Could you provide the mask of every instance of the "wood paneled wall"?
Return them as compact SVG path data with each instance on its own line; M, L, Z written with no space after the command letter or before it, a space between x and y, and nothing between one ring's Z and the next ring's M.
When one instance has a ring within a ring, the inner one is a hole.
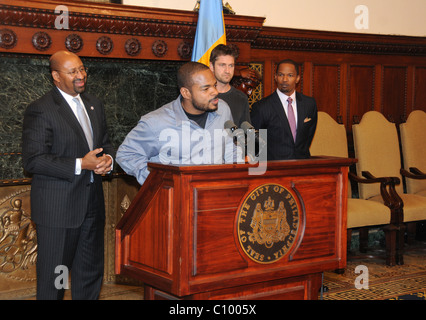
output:
M426 39L414 37L367 35L301 30L269 28L264 27L252 45L251 60L264 65L264 96L275 90L274 74L276 65L281 59L290 58L301 64L302 79L297 90L316 98L319 110L327 112L334 118L343 122L350 134L352 123L360 119L365 112L372 110L381 112L390 119L398 123L404 120L412 110L419 109L426 110Z

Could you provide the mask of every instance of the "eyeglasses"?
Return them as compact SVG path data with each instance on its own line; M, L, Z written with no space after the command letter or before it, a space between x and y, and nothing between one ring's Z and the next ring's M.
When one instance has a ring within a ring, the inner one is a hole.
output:
M72 70L73 71L66 72L58 70L55 71L63 73L70 75L71 77L75 77L80 72L82 74L87 74L88 72L88 67L80 67L80 68Z

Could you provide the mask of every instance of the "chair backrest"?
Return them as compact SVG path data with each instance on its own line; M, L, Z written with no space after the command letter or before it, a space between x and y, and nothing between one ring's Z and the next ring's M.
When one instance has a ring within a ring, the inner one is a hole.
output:
M343 124L338 123L329 115L325 112L319 111L318 114L318 120L315 134L312 142L310 148L310 152L312 156L325 156L348 157L348 148L347 143L346 130Z
M344 125L338 123L329 115L326 112L318 111L318 118L316 130L313 140L310 147L310 152L312 156L323 156L348 157L348 150L346 130ZM349 182L348 185L348 197L351 198L351 187Z
M406 122L407 123L400 124L401 146L404 167L407 171L411 167L416 167L426 173L426 113L421 110L416 110L411 112ZM426 180L410 179L406 178L407 193L416 193L423 190L426 190Z
M376 111L369 111L364 114L359 124L353 125L353 134L355 155L358 160L356 166L358 175L361 176L362 171L368 171L373 175L377 177L397 177L401 178L400 171L401 165L400 156L399 143L396 125L390 122L380 113ZM380 188L379 184L364 184L358 183L360 198L367 199L380 194ZM403 187L401 182L396 188L399 193L403 193Z

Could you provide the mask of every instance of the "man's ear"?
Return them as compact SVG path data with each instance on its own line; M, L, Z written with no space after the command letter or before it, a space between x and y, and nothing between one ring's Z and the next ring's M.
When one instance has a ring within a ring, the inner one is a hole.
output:
M180 90L180 92L183 98L186 99L190 100L192 97L191 93L189 89L184 87L181 87Z
M54 71L51 72L52 77L54 81L59 82L60 82L59 74L58 72L54 70Z

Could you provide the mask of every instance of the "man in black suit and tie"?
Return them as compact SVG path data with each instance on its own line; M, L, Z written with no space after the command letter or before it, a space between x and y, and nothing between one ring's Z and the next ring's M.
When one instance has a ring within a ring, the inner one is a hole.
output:
M51 73L55 87L49 92L28 106L24 116L23 133L23 157L24 169L32 175L31 202L31 216L36 225L38 249L37 266L37 299L62 299L67 285L66 281L69 272L72 276L71 294L73 299L97 299L102 285L104 261L104 234L105 212L101 175L110 172L112 167L114 152L108 136L103 104L95 97L85 92L87 77L86 69L78 56L66 51L59 51L51 56L50 61Z
M276 70L275 79L277 86L277 90L272 94L253 104L251 114L251 121L255 129L267 129L267 160L301 159L310 158L309 148L315 132L317 123L317 106L314 98L306 96L296 91L296 86L300 80L298 65L294 61L287 59L279 62Z

